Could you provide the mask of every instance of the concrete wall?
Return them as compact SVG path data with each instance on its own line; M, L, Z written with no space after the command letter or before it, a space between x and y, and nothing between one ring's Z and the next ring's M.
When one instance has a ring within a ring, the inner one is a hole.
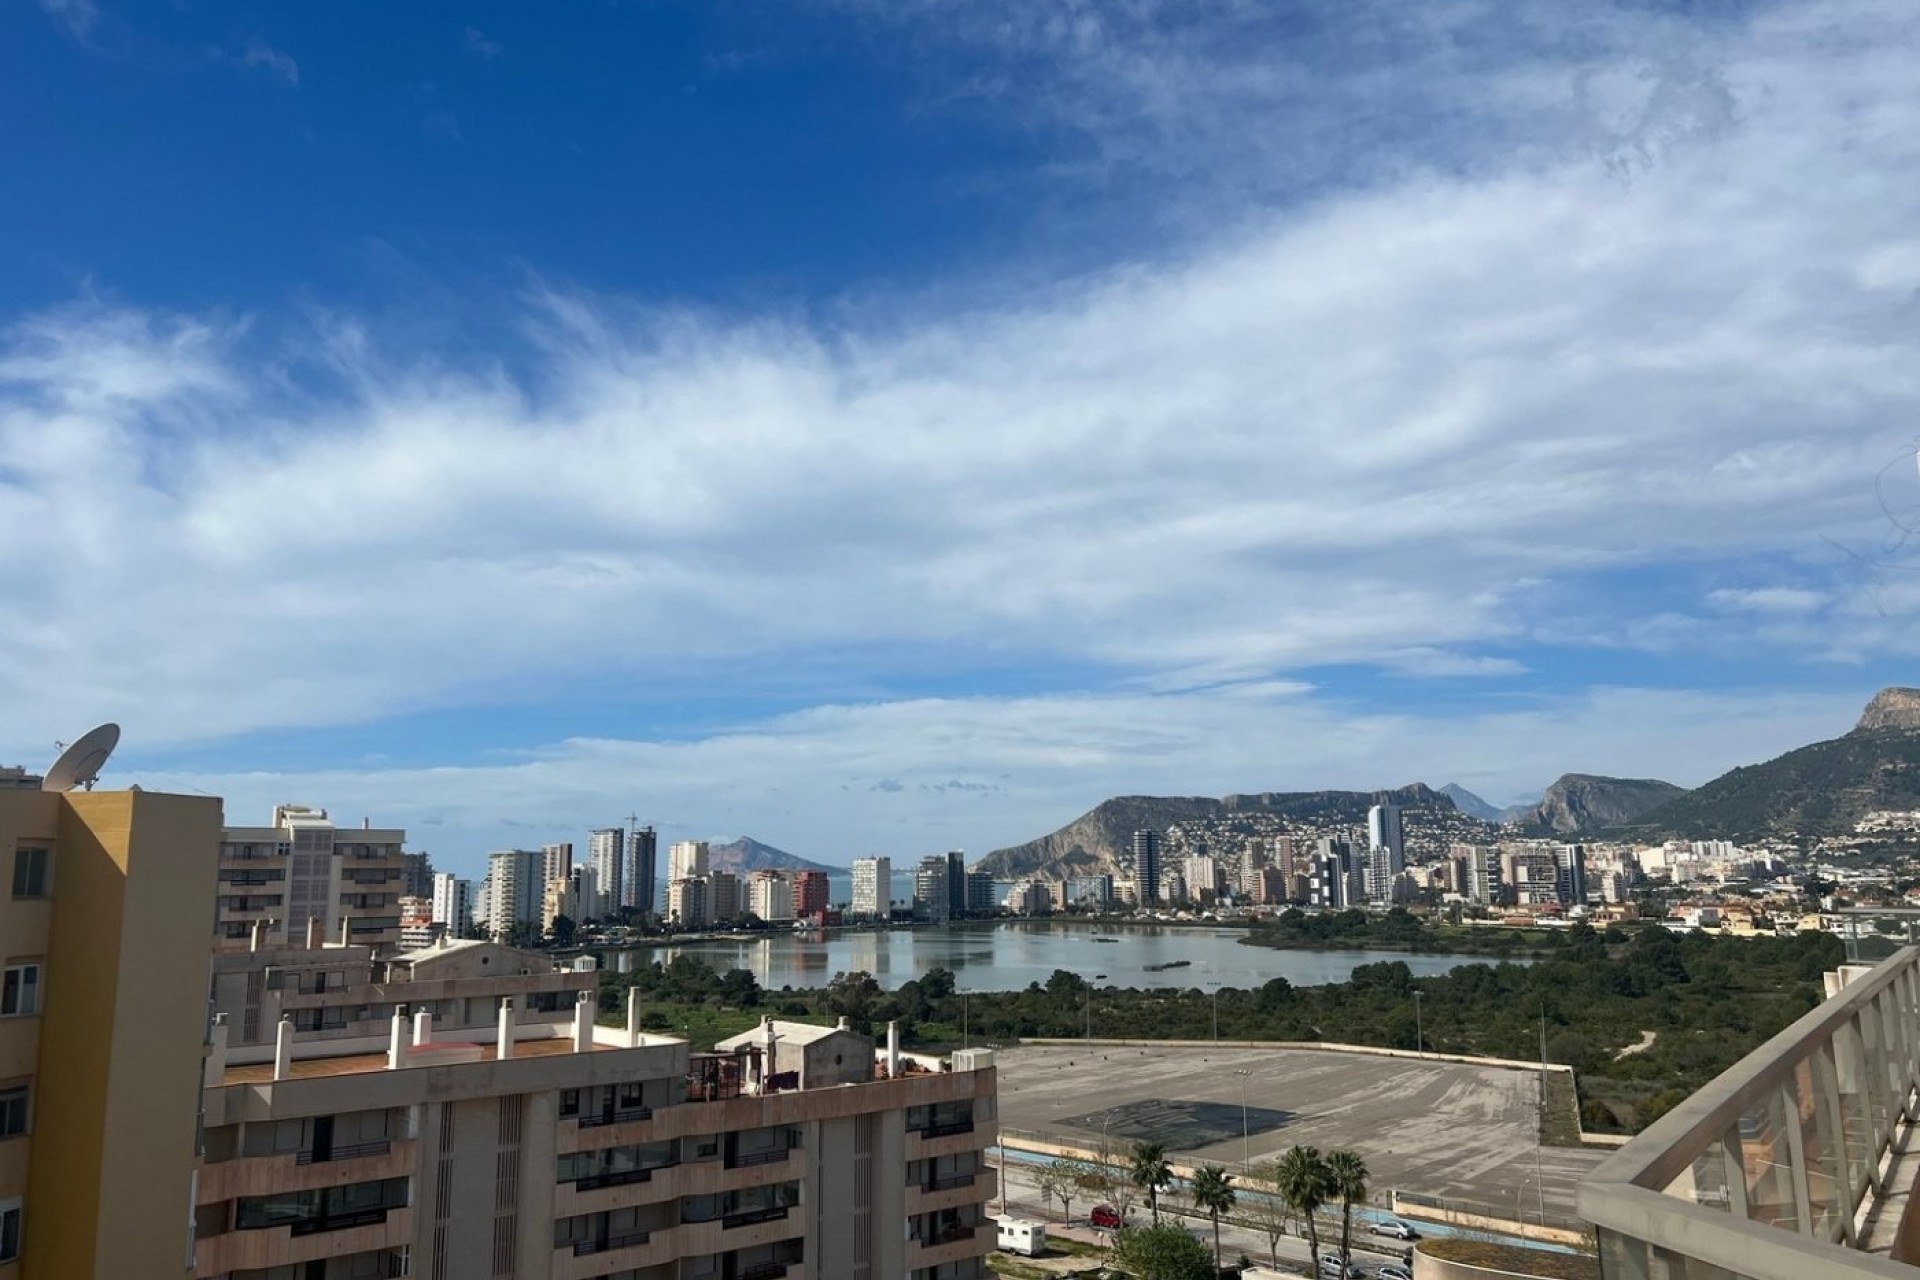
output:
M197 1101L204 1050L208 961L207 924L214 896L221 814L218 799L139 792L64 793L59 823L53 929L48 955L36 1121L44 1139L33 1150L27 1217L42 1225L24 1231L24 1280L141 1280L182 1275L188 1269Z

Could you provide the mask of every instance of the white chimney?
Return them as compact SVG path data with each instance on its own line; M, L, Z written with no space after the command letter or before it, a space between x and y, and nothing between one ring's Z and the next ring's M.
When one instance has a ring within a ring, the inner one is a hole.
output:
M287 1078L290 1067L294 1037L294 1028L291 1018L283 1015L276 1028L276 1036L273 1079L277 1081Z
M210 1030L208 1052L204 1060L203 1075L203 1087L211 1088L223 1083L229 1042L229 1030L225 1014L216 1014Z
M429 1010L423 1009L415 1013L414 1019L413 1042L414 1046L430 1046L432 1042L432 1015Z
M496 1058L503 1061L512 1058L514 1030L514 1002L512 997L502 997L499 1008L496 1050Z
M391 1019L387 1066L389 1070L398 1069L401 1064L405 1051L407 1032L407 1019L403 1006L396 1006Z
M597 1003L595 993L581 990L578 995L574 1012L573 1033L573 1051L577 1053L590 1051L593 1046L593 1013Z
M898 1021L890 1020L888 1024L887 1045L887 1073L889 1079L899 1078L900 1070L900 1055Z

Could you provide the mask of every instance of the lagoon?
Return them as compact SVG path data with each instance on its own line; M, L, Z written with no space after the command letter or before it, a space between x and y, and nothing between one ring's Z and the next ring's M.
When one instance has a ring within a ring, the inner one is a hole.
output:
M747 969L765 989L822 987L838 973L865 970L884 988L893 989L937 966L954 971L958 989L976 991L1019 990L1034 982L1044 983L1057 968L1071 971L1101 986L1152 988L1256 987L1278 976L1298 986L1345 982L1355 966L1383 961L1405 961L1416 976L1435 976L1464 964L1491 962L1484 957L1355 950L1331 951L1284 950L1242 945L1243 929L1103 924L1095 926L1034 922L979 922L937 927L796 932L642 946L604 952L605 963L620 970L681 955L695 956L718 970ZM1187 961L1186 965L1155 970L1147 966Z

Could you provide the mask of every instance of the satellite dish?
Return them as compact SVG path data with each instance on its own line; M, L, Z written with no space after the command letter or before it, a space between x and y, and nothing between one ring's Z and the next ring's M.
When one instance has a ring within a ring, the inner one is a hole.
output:
M90 731L66 748L45 776L42 786L43 791L69 792L77 787L90 791L101 769L119 740L121 728L115 723L106 723Z

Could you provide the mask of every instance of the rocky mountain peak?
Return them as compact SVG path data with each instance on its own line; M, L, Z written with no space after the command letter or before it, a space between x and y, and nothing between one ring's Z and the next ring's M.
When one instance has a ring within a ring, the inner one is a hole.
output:
M1856 727L1856 731L1894 730L1920 730L1920 689L1894 686L1883 689L1869 701Z

